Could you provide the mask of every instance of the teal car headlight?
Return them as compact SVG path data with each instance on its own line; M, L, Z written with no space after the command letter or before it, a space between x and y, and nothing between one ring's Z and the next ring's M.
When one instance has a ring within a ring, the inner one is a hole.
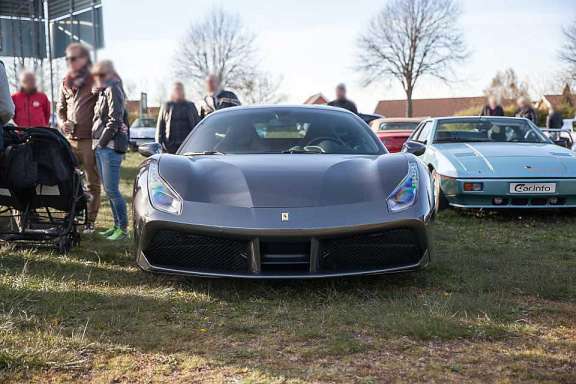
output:
M148 189L151 205L157 210L177 215L180 215L182 211L182 199L175 190L160 176L157 162L153 162L149 165L148 172Z
M408 172L406 176L389 196L387 202L389 209L393 212L398 212L406 209L412 206L416 200L419 181L419 173L417 163L409 163Z

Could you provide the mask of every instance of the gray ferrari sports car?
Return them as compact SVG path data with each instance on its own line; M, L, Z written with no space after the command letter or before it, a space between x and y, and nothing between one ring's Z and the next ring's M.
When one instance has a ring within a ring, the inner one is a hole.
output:
M313 106L232 107L209 115L191 133L175 155L157 154L158 146L150 144L139 149L142 154L150 157L143 162L134 185L133 206L137 264L146 271L201 276L252 278L311 278L390 273L414 270L427 264L429 257L427 226L433 210L432 184L427 168L413 154L389 154L378 138L358 116L341 109Z

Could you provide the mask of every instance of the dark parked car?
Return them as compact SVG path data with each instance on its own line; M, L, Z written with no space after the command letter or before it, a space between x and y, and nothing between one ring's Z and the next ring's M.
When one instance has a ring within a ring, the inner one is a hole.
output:
M138 266L147 271L192 275L253 278L307 278L386 273L414 270L428 263L429 257L427 227L433 208L431 179L425 166L412 154L389 154L377 137L359 117L345 110L315 106L234 107L216 112L204 119L188 137L176 155L154 154L160 146L153 144L139 148L142 154L151 156L141 167L135 183L133 201L136 254Z

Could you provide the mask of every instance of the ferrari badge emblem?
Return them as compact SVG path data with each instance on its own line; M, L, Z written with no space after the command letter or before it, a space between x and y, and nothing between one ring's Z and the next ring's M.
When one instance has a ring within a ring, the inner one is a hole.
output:
M281 215L281 220L282 222L286 222L289 221L289 213L287 212L282 212Z

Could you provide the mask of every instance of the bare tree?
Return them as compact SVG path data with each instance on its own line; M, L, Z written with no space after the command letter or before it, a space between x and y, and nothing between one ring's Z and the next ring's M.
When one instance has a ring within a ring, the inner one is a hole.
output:
M255 57L254 35L246 29L237 15L229 13L221 9L215 8L202 20L191 25L184 39L176 56L176 76L183 79L192 81L198 88L207 75L214 73L221 77L222 84L227 87L239 88L244 80L251 77L256 66Z
M371 21L366 31L358 40L359 53L358 70L363 73L365 86L380 80L396 80L400 82L406 94L407 100L406 116L413 116L412 102L413 92L420 78L427 75L448 81L454 64L463 61L467 56L462 33L456 25L461 12L458 3L454 0L390 0L384 8Z
M528 97L530 88L527 82L519 80L517 75L513 68L509 68L506 70L497 72L491 82L489 87L484 90L485 95L492 95L496 97L500 100L511 100L516 99L519 97Z
M241 85L243 102L247 104L276 104L285 100L286 96L280 92L280 90L282 79L274 76L266 72L257 72L252 77L244 79Z
M576 19L570 26L564 29L564 37L565 39L564 44L560 53L560 58L567 66L568 71L568 75L574 80L576 80Z

